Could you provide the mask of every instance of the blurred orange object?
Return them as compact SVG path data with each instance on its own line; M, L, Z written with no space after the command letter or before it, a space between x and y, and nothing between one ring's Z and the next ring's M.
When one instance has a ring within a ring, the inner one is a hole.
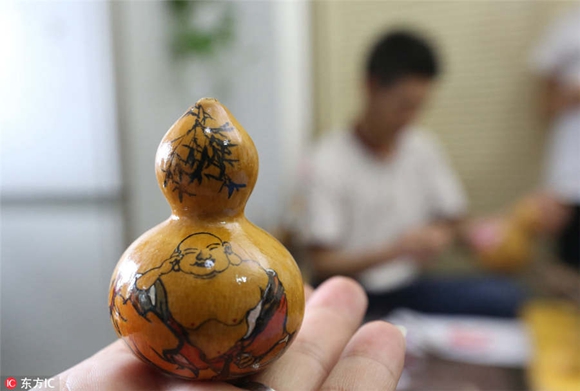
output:
M532 257L534 239L540 223L541 215L538 204L532 199L524 199L515 206L511 213L503 217L489 218L476 221L468 228L468 241L477 254L484 268L495 271L511 273L519 271L529 263Z
M527 305L523 312L523 318L530 329L534 345L534 354L528 370L528 380L532 390L551 391L565 391L580 390L580 313L574 305L565 301L551 300L534 301Z

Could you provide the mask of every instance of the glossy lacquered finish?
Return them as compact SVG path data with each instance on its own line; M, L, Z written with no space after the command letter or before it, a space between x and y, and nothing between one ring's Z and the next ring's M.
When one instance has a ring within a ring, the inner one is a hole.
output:
M304 311L303 283L298 267L289 253L277 240L244 218L243 210L257 179L258 157L253 141L228 110L215 99L201 99L172 126L161 142L156 157L156 176L173 212L169 219L145 233L128 248L118 263L112 278L109 300L111 319L118 334L138 357L163 371L183 378L202 380L225 380L247 375L262 369L279 357L291 343L301 324Z

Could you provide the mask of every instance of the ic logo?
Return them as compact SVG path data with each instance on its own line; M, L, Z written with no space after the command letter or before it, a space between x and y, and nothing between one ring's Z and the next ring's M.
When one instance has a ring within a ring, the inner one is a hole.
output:
M18 383L16 379L12 377L8 377L5 381L5 387L10 390L11 390L17 387Z

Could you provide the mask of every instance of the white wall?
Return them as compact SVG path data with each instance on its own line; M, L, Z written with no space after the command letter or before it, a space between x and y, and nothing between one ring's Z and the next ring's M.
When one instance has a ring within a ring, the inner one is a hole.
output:
M312 60L311 33L311 17L310 13L312 5L309 1L296 1L277 1L272 4L276 43L277 93L276 98L278 120L282 146L282 172L285 179L281 185L283 208L291 203L291 197L297 178L299 163L312 134L313 121Z
M36 377L51 376L81 361L116 339L114 330L110 322L107 298L112 266L122 250L122 221L119 206L114 204L89 202L83 203L2 205L1 223L2 228L1 243L2 272L1 277L1 375Z
M96 198L100 196L115 197L120 191L119 163L117 159L117 138L110 28L107 4L93 2L40 4L7 2L0 5L0 127L2 139L0 150L2 196L11 198L84 197Z
M35 377L53 375L89 356L116 338L108 317L107 293L112 269L123 248L123 214L119 204L120 189L112 55L108 4L104 2L0 3L0 130L2 137L0 152L2 197L0 207L0 256L1 264L0 287L1 324L0 343L1 362L0 371L3 375Z

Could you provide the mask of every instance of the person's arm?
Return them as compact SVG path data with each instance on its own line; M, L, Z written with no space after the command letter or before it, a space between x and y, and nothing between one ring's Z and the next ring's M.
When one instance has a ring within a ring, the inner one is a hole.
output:
M425 182L425 192L429 198L431 215L434 219L428 230L432 233L425 235L434 243L430 246L441 251L455 239L459 239L464 228L468 209L468 202L463 186L444 151L436 139L428 136L423 145L423 163Z
M338 250L327 247L319 246L310 246L307 250L307 255L318 277L323 278L329 277L335 275L342 275L353 276L373 266L390 261L402 255L401 249L397 243L390 245L386 245L382 247L365 251L352 251Z
M438 220L438 221L407 231L394 242L375 249L364 251L352 251L336 250L328 247L318 246L309 246L308 251L308 256L318 276L322 278L334 275L344 275L353 276L367 269L377 265L387 263L402 256L407 256L418 261L427 261L442 252L456 238L462 220Z
M578 82L575 64L578 48L578 23L580 23L580 12L569 12L564 14L549 25L541 36L539 41L535 44L529 59L531 69L538 78L540 83L541 103L541 112L549 121L566 109L580 105L580 86Z
M565 87L554 77L546 77L541 79L542 88L541 113L549 120L551 120L561 112L572 107L576 107L580 105L580 86L576 86L570 85Z
M179 257L172 257L164 261L159 267L150 269L137 278L136 283L137 289L142 290L148 290L161 276L169 273L173 270L178 267L178 263Z

